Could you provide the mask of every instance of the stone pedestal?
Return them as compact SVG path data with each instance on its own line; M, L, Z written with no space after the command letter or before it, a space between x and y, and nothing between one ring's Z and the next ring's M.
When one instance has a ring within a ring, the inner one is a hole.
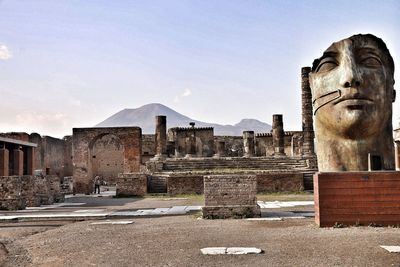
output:
M283 157L285 156L284 147L284 138L283 119L283 115L279 114L274 114L273 117L272 133L273 139L274 154L272 155L275 157Z
M216 147L217 153L213 156L216 157L225 157L225 141L219 141L216 146L218 147Z
M156 116L156 129L155 133L156 151L156 158L165 158L167 154L167 148L166 127L167 129L166 122L166 116Z
M24 155L23 151L19 148L13 150L13 175L18 176L22 176L23 174Z
M257 217L261 216L260 208L257 204L256 194L257 192L257 179L255 175L211 175L204 177L204 190L205 204L203 208L203 218L210 219L242 218Z
M368 172L322 172L314 174L315 223L321 227L331 227L338 224L349 225L383 225L387 226L394 225L400 225L400 172L394 171L376 171Z
M255 153L254 133L254 131L243 131L243 135L244 153L244 157L253 157Z
M8 149L3 148L1 149L0 150L0 176L9 176L9 153Z

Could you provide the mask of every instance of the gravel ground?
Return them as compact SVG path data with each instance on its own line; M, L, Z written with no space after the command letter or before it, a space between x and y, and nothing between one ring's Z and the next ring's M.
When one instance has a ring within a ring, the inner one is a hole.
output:
M14 241L7 243L8 257L3 261L4 266L400 266L400 254L390 253L379 247L379 245L400 245L400 228L353 227L319 229L311 219L301 219L282 221L211 220L203 220L192 216L182 216L134 219L134 223L126 225L91 225L89 221L73 223L57 227L30 227L1 228L1 233L8 232L7 238ZM202 255L199 249L212 246L234 246L257 247L263 249L264 253L257 255Z

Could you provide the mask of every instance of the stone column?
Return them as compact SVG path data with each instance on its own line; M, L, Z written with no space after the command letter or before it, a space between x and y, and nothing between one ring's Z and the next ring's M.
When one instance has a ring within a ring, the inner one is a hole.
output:
M226 145L225 147L225 141L219 141L217 144L217 152L220 157L224 157L226 156L225 149Z
M276 157L280 157L285 156L284 147L284 138L283 119L283 115L281 114L274 114L273 117L272 131L273 141L274 152L273 156Z
M254 135L254 131L243 131L243 135L244 153L243 157L254 157L255 152Z
M166 156L166 142L167 144L166 137L166 127L166 116L156 116L156 129L155 133L156 149L156 158L165 158Z
M225 157L225 141L219 141L218 140L216 149L217 153L213 156L216 157Z
M0 176L9 176L9 150L4 147L0 148Z
M399 171L400 171L400 140L396 141L395 142L395 154L396 170Z
M310 85L309 80L309 74L311 71L311 67L304 67L301 69L302 97L302 121L303 141L303 145L302 154L305 156L315 156L314 147L314 142L313 119L313 115L312 98Z
M13 150L13 175L18 176L22 176L23 174L23 163L24 159L23 152L21 149L21 147L19 147Z
M189 146L189 151L187 155L185 157L189 158L195 156L196 156L196 144L195 127L194 129L195 123L193 122L190 123L191 129L190 128L189 131L188 144L185 145Z
M33 147L27 147L27 152L26 150L27 156L27 175L32 175L34 174L34 170L35 166L34 167L35 157L34 159L35 152L35 148Z

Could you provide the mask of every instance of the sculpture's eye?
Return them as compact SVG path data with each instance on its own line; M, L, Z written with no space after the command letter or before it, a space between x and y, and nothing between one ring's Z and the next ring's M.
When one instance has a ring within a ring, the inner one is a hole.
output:
M337 61L329 60L324 60L318 65L317 70L317 72L326 72L332 70L338 66L339 65L335 62Z
M372 56L368 57L367 57L361 60L361 64L364 66L369 67L378 67L382 66L382 65L381 61L377 58Z

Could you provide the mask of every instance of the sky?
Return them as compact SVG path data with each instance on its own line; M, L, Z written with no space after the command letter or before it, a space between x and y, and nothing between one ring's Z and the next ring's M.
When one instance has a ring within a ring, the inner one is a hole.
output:
M234 124L245 118L257 119L271 124L273 114L283 114L285 130L301 130L301 67L308 66L332 43L358 33L372 33L385 41L398 67L400 63L400 1L394 0L344 1L248 0L186 0L111 1L43 0L0 0L0 132L18 131L31 132L58 137L72 134L72 127L92 127L120 110L127 108L136 108L149 103L161 103L193 119L222 124ZM394 107L394 125L397 126L400 115L400 88ZM395 79L400 85L400 71L395 71Z

